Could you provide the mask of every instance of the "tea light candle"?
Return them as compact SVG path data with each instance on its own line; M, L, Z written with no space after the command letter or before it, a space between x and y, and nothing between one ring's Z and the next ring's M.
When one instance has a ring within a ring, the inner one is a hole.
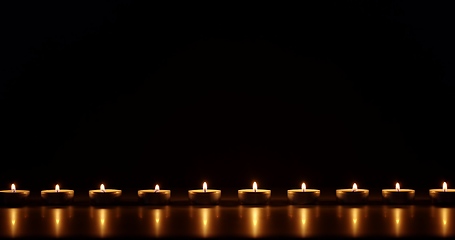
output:
M171 192L170 190L162 190L160 189L158 184L157 184L154 189L139 190L138 193L139 202L140 202L144 204L157 205L164 205L169 203Z
M382 195L384 202L391 204L407 204L411 203L414 199L415 194L415 190L411 189L400 189L400 184L396 183L395 189L382 189Z
M337 189L336 192L336 197L338 201L338 202L346 204L361 204L367 202L369 194L369 190L365 189L358 189L356 183L354 183L352 189Z
M191 204L210 205L214 205L219 204L221 196L221 190L213 189L209 189L207 188L207 184L205 181L203 184L203 189L189 190L188 193L189 200Z
M70 204L73 200L74 194L74 190L66 189L60 189L59 185L58 184L55 186L55 190L42 190L41 192L41 196L42 198L47 204L52 205L63 205Z
M316 189L306 189L306 184L302 182L302 186L301 189L290 189L287 191L287 195L288 199L291 204L312 204L317 202L320 195L320 190Z
M238 198L240 203L242 204L259 205L264 204L268 204L270 200L271 196L271 190L265 189L259 189L257 188L257 184L255 181L253 184L253 188L251 189L242 189L238 190Z
M444 181L442 189L430 189L429 192L430 198L432 203L438 205L444 205L455 204L455 189L448 189L447 187L447 183L445 182Z
M89 193L90 202L94 205L106 205L113 204L118 202L120 197L121 197L122 191L117 189L105 189L104 183L103 185L102 183L99 190L90 190Z
M0 202L2 205L15 206L24 205L31 191L27 190L17 190L15 184L11 184L11 190L4 190L0 191Z

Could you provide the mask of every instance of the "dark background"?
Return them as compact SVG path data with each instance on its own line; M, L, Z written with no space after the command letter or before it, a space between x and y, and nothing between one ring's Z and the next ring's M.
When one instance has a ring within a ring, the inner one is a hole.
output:
M213 188L250 188L253 181L257 181L260 188L286 189L299 187L304 180L309 188L331 189L350 188L355 181L361 188L377 189L392 188L397 180L406 188L422 189L439 188L444 180L455 187L455 177L452 165L454 157L454 67L453 3L448 1L301 1L297 3L231 2L199 2L117 1L1 1L1 5L0 158L0 189L8 189L13 182L21 189L36 191L51 189L57 182L64 188L82 190L97 189L102 182L106 187L134 190L153 187L157 182L165 189L185 189L200 188L204 180Z

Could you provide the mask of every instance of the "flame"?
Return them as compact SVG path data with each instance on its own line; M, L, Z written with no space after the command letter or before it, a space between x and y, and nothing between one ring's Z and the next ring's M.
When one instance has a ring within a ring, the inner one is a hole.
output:
M203 192L207 192L207 184L205 181L203 184Z
M302 192L305 192L306 190L306 184L304 183L302 183Z
M56 192L60 192L60 188L58 184L56 184L55 189Z
M253 191L256 192L257 192L257 184L255 181L253 184Z
M159 186L157 183L155 187L155 192L159 192L160 190Z
M100 188L100 192L101 190L104 194L105 191L105 187L104 184L101 184Z
M443 184L443 192L447 192L447 184L445 181Z
M352 191L355 192L357 191L357 185L355 182L353 185Z
M400 185L397 181L396 186L396 191L398 191L399 193L400 189Z
M12 184L11 186L11 190L12 192L16 192L16 188L15 184Z

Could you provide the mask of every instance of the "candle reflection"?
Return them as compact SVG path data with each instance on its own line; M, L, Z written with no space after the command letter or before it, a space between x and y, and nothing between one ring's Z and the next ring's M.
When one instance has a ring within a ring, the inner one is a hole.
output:
M209 207L210 208L202 207L198 207L190 206L190 218L196 218L195 223L199 226L196 228L200 230L195 233L200 237L212 237L216 234L217 230L217 225L216 227L217 220L219 217L219 206Z
M299 207L292 205L288 207L289 213L290 214L288 214L291 219L291 221L296 223L296 229L300 229L300 236L303 237L308 237L314 234L314 229L312 232L312 227L313 229L314 225L315 218L317 218L319 214L319 206L307 207Z
M24 228L24 223L26 223L27 214L28 208L0 208L0 223L2 223L3 227L0 227L0 239L5 238L14 238L24 236L25 232L20 230Z
M454 211L454 209L453 208L441 207L432 207L432 218L436 217L435 222L435 223L440 230L440 235L443 237L447 237L453 235L453 230L452 211ZM436 216L435 215L436 212Z
M61 226L60 222L62 213L61 214L62 210L63 209L58 209L60 208L56 209L52 209L53 211L53 213L55 221L55 236L58 237L60 236L60 230Z
M166 229L166 222L165 220L169 217L169 206L159 207L160 208L142 207L143 206L139 207L139 217L141 220L144 219L148 230L150 228L152 236L159 237L165 236L165 232L164 234L163 230Z
M13 238L16 237L16 230L17 226L16 223L18 216L17 218L18 213L18 209L14 208L12 209L8 209L10 210L11 226L11 235Z
M395 221L395 236L398 237L400 236L400 221L402 218L402 209L400 208L394 208L393 211L394 218L393 218Z
M357 208L352 208L350 212L351 212L352 224L352 233L354 237L356 237L359 226L357 226L361 223L358 224L359 218L359 209Z
M104 208L98 208L90 206L90 217L95 219L94 225L96 234L100 237L106 237L113 234L112 230L115 229L114 223L112 221L116 218L117 218L119 213L117 208L115 211L115 218L112 216L114 209Z
M253 238L260 237L266 234L265 231L264 227L268 223L264 222L268 219L269 213L269 206L261 207L254 207L240 206L239 208L240 212L239 217L244 220L243 221L243 226L247 227L246 234Z

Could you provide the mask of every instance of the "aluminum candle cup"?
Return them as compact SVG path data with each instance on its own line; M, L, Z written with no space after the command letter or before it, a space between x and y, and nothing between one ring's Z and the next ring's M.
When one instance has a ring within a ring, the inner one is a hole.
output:
M98 190L90 190L89 193L90 203L93 205L109 205L114 204L118 202L122 194L122 191L117 189L105 189L104 184L101 184L100 189Z
M287 192L287 196L290 203L291 204L313 204L317 202L319 198L320 194L320 190L316 189L306 189L306 186L304 182L301 189L289 189Z
M201 189L192 190L188 190L188 197L191 204L206 205L215 205L219 204L221 196L221 190L213 189L208 189L207 186L206 182L203 183L203 188Z
M170 190L163 190L159 189L159 185L156 185L154 189L139 190L138 193L139 202L144 204L153 205L165 205L169 203L171 192Z
M443 188L441 189L430 189L429 192L430 198L432 203L436 205L454 205L455 203L455 189L448 189L447 186L446 182L443 183Z
M74 190L64 189L60 189L58 183L55 188L55 190L42 190L41 193L41 198L49 205L67 205L73 202L74 192Z
M409 204L414 200L415 194L415 190L411 189L400 189L400 187L399 183L396 183L396 188L394 189L382 189L382 195L383 201L389 204Z
M336 192L336 197L338 202L344 204L363 204L367 202L369 194L369 190L365 189L358 189L356 184L354 182L353 188L351 189L337 189Z
M11 185L11 190L4 190L0 191L0 202L2 205L11 206L18 206L25 205L29 195L30 195L30 191L28 190L16 190L16 188L14 184Z
M257 186L256 182L253 183L253 188L251 189L242 189L238 190L238 198L240 203L246 205L259 205L268 204L270 200L271 196L271 190L265 189L258 189Z

